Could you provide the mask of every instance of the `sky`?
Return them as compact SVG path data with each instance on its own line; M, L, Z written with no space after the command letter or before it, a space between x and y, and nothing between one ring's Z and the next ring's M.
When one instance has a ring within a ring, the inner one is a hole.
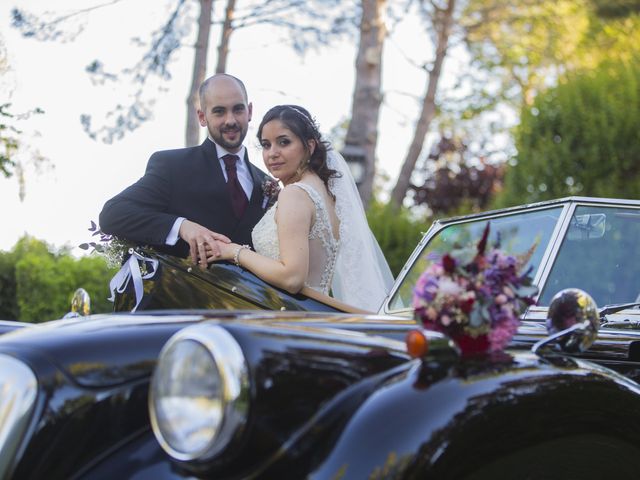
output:
M10 11L14 5L38 15L55 4L38 0L7 0L0 8L0 34L6 46L10 71L0 79L1 103L12 102L11 111L18 114L39 107L46 113L32 116L20 123L25 144L49 160L39 172L29 165L29 151L19 157L26 165L26 197L20 202L18 180L0 178L0 204L2 208L2 226L0 230L0 250L10 250L21 236L27 234L58 247L70 246L74 255L85 254L76 246L90 239L90 221L97 221L103 203L142 176L149 156L155 151L184 146L186 99L191 80L193 48L182 47L170 66L172 77L158 94L152 118L140 128L110 145L90 139L82 129L79 119L82 113L91 113L97 121L119 102L125 102L132 89L129 84L93 85L84 68L97 57L103 61L107 70L115 71L132 65L141 55L141 50L130 41L134 35L149 41L151 32L162 24L174 2L157 0L151 10L148 2L128 1L92 12L75 40L66 42L44 41L23 38L10 24ZM254 114L245 143L254 164L264 168L255 137L257 125L265 112L275 104L295 103L305 106L315 117L325 135L349 116L354 83L356 44L355 40L343 40L331 46L309 51L302 57L292 51L284 35L264 26L233 33L227 71L241 78L246 84ZM408 59L419 64L427 60L430 49L428 37L415 17L408 17L386 42L383 61L383 87L385 100L381 112L377 155L379 171L395 181L411 139L419 105L415 98L423 95L426 79L424 71L416 68ZM56 0L55 11L60 13L99 3L86 0ZM208 64L210 74L215 66L218 31L213 29ZM193 45L195 26L188 41Z

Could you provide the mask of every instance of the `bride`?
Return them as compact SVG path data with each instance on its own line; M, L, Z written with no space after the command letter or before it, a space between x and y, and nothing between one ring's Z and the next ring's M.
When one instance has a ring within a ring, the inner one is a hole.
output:
M322 139L316 124L307 110L299 106L281 105L269 110L260 123L257 135L261 145L266 169L284 185L276 203L270 208L251 233L255 252L245 245L218 242L221 252L219 257L209 257L208 261L231 260L271 284L292 293L296 293L307 287L364 310L377 311L393 283L391 272L378 244L369 228L358 192L347 165L341 155L329 148L328 143Z

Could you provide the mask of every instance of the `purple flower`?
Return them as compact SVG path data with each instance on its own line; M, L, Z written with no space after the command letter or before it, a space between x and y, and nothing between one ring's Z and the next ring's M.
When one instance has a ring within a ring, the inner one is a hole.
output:
M519 265L515 256L506 254L496 248L487 252L486 246L489 235L488 224L473 252L456 250L442 255L431 253L427 256L429 264L415 285L413 301L416 316L426 328L433 328L463 342L462 337L487 340L472 343L485 344L489 351L503 350L517 331L521 311L533 302L533 295L538 292L531 284L531 267L523 276L518 273ZM473 258L467 264L461 264L459 258Z

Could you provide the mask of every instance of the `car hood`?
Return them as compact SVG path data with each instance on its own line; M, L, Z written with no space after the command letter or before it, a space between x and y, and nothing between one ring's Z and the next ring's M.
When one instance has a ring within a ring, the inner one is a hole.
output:
M159 352L168 339L177 331L191 324L209 320L213 321L275 326L282 332L304 329L321 329L325 335L348 337L355 331L384 339L401 340L413 323L388 317L365 317L354 315L332 315L302 312L244 312L240 311L200 312L170 312L166 311L140 314L113 314L53 321L27 328L15 330L0 337L0 352L4 352L25 360L32 356L43 357L79 385L87 387L104 387L118 385L151 375Z
M16 330L21 329L25 327L31 327L35 325L33 324L17 321L5 320L0 320L0 335Z

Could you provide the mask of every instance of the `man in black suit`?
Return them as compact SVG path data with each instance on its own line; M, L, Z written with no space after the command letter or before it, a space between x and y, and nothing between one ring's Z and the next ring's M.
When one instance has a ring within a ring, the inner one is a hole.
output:
M219 255L218 241L251 244L251 231L264 213L262 184L265 174L249 162L246 148L242 145L252 114L252 105L248 100L246 89L240 80L228 74L217 74L204 81L200 87L200 107L198 114L200 124L208 129L208 137L200 146L156 152L149 158L144 177L105 203L99 218L100 226L103 232L136 242L151 245L163 252L183 257L189 254L194 262L206 267L207 250Z

